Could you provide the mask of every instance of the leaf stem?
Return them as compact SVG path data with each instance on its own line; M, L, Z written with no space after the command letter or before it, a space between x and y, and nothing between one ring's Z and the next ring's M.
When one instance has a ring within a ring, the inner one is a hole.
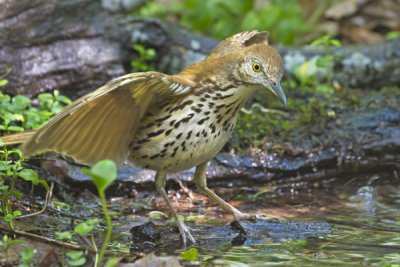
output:
M108 212L106 200L105 196L104 191L99 190L99 194L101 201L102 208L105 219L106 219L107 229L106 235L102 246L101 248L97 259L98 259L96 267L100 267L101 265L102 260L107 248L109 242L111 238L112 230L112 223L111 218Z

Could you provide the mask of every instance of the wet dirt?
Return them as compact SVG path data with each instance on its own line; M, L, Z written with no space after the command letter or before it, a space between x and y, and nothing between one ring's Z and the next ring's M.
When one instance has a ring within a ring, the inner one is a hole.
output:
M190 245L198 250L199 255L195 265L220 266L257 266L268 263L284 266L300 265L315 266L325 265L332 266L356 266L360 265L381 266L386 263L399 262L400 240L400 213L398 207L400 200L400 180L396 172L371 174L367 177L348 177L347 181L333 177L329 180L309 182L292 181L236 186L212 186L215 191L233 205L245 212L272 215L280 219L265 221L250 221L232 222L232 216L224 213L220 208L198 193L193 187L183 188L172 179L167 186L170 198L181 216L182 214L198 243ZM109 207L111 211L114 225L112 241L109 247L112 255L120 257L121 263L133 262L153 251L156 255L178 256L183 250L179 232L169 217L165 204L155 191L133 187L128 195L109 194ZM46 212L35 217L18 221L17 227L27 232L53 239L56 232L72 230L76 224L90 218L102 218L100 203L96 195L84 183L78 188L57 190L52 202ZM38 252L37 261L46 258L50 250L58 260L67 249L28 237L18 236L36 247ZM102 221L97 228L94 236L96 241L100 246L104 230L104 224ZM87 247L85 240L74 235L74 241L83 247ZM153 218L150 213L155 210L168 217ZM39 207L42 201L37 198L36 202ZM28 205L28 201L20 204Z

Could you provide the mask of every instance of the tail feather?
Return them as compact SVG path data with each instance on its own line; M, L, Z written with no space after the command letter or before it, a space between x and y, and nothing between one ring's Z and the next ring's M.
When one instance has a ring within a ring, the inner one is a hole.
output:
M21 132L19 133L2 136L0 136L0 138L6 146L7 145L14 145L23 143L29 139L34 133L36 131L32 130L28 130L28 131Z

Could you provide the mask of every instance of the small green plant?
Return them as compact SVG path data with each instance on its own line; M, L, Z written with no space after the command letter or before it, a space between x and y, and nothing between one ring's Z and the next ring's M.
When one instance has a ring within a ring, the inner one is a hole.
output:
M37 100L31 100L24 96L16 96L12 97L0 91L0 134L15 132L38 127L51 116L60 111L63 107L72 102L67 98L62 96L56 91L52 94L46 93L38 96ZM15 228L14 223L15 219L25 216L29 216L29 214L24 214L18 209L14 210L12 206L13 202L22 198L23 194L16 189L15 184L21 180L32 183L32 195L35 186L40 185L44 186L47 191L51 189L45 180L39 178L38 174L34 170L22 167L23 156L20 150L13 148L6 148L0 138L0 209L1 219L8 224L13 229ZM101 201L104 214L107 224L107 230L103 245L99 253L97 253L97 248L94 241L93 230L98 224L99 220L96 218L87 220L77 225L73 231L55 232L55 239L62 241L73 241L74 235L78 235L86 241L96 253L96 266L100 266L106 249L110 239L112 228L111 219L107 209L105 197L105 189L116 179L116 165L108 160L97 163L91 170L85 170L86 173L91 176L98 190ZM86 257L84 251L72 251L65 254L67 258L63 258L64 266L67 262L70 266L80 266L86 263ZM1 242L0 246L6 253L10 246L18 243L18 240L10 240L6 235ZM21 262L20 266L29 266L32 252L27 250L25 254L21 255ZM53 200L54 207L68 213L70 209L69 205ZM111 259L107 262L107 266L114 266L118 261ZM148 59L151 53L144 51L141 53L148 53L141 58ZM4 86L7 82L0 80L0 85Z
M55 232L56 240L65 241L73 241L76 234L83 239L90 247L90 250L96 253L96 265L102 260L99 256L98 249L95 241L94 234L94 229L97 227L100 220L97 218L91 218L80 223L76 225L73 231ZM86 257L84 251L73 251L65 253L68 264L72 266L80 266L86 263ZM62 261L65 261L64 257Z
M137 53L137 57L135 60L131 61L131 67L133 72L149 71L154 69L148 64L155 58L156 53L154 49L150 48L146 48L142 45L138 44L134 44L132 47Z
M39 95L37 100L32 100L27 97L19 95L12 97L0 91L0 135L35 128L39 126L52 115L60 110L65 105L71 102L68 98L60 95L56 90L53 94L43 94ZM14 220L21 216L28 216L23 214L18 210L14 210L11 204L15 200L20 200L24 195L15 188L16 183L21 181L30 182L32 186L31 193L33 196L34 187L40 184L49 192L50 187L46 181L40 178L35 170L23 167L22 163L24 159L22 153L19 149L6 147L0 138L0 214L2 219L14 230ZM0 86L7 85L7 80L1 78Z
M24 240L16 239L11 239L7 236L9 235L4 235L2 240L0 240L0 249L4 251L5 259L7 263L8 261L8 250L13 246L15 246L21 244L25 242Z
M120 259L116 258L109 258L105 264L105 267L113 267L117 266L117 265L120 261Z
M0 91L0 134L4 134L10 132L17 132L22 131L25 129L34 129L40 126L53 115L58 112L66 105L70 104L72 102L67 97L60 95L56 89L52 94L48 93L40 94L36 100L32 100L25 96L19 95L12 97ZM39 104L33 104L37 102Z
M69 231L57 232L56 230L55 234L55 238L56 240L65 241L69 241L73 239L71 231Z
M341 42L338 40L333 38L329 35L325 35L311 42L310 46L323 47L341 47Z
M0 200L1 204L0 213L5 223L8 223L11 228L14 229L14 222L16 218L22 215L22 212L18 210L13 210L11 205L13 198L18 200L22 198L22 194L15 187L16 182L20 180L30 182L32 186L31 193L33 195L34 186L41 184L46 190L47 192L51 189L45 180L39 178L37 173L32 169L22 167L22 162L23 160L21 151L18 149L7 149L4 145L0 143Z
M83 251L74 251L65 253L64 248L65 250L64 245L62 249L62 253L64 256L64 252L67 258L67 262L72 266L79 266L85 263L86 261ZM55 231L55 239L61 241L65 242L72 241L73 239L73 234L71 231L67 231L59 232ZM62 262L62 266L66 266L66 261L65 257L61 257Z
M400 38L400 31L392 31L390 32L385 35L386 40L387 39L393 39Z
M20 262L18 266L19 267L28 267L32 266L32 262L33 258L37 252L36 251L33 247L29 246L30 247L26 247L21 253L20 258Z
M92 250L96 252L96 260L98 256L98 249L94 239L94 231L93 233L94 228L98 225L99 219L95 218L93 218L82 222L75 226L74 231L74 233L79 235L80 236L89 244L92 249ZM90 233L90 239L86 238ZM78 261L81 262L82 260Z
M311 86L322 93L327 93L332 94L334 90L332 85L333 67L335 61L339 56L332 53L326 53L328 54L316 56L310 59L295 67L293 72L297 79L300 83L300 86ZM324 35L311 43L311 46L318 47L323 47L328 49L341 46L341 42L339 40L335 39L328 35ZM323 74L326 79L325 83L319 83L317 77L319 73Z
M158 211L150 211L148 214L148 218L154 220L159 220L168 218L168 215L162 212Z
M196 261L198 257L198 250L195 248L190 248L180 253L180 257L182 261L190 261L188 262Z
M40 109L49 111L55 114L61 111L65 106L70 104L71 100L67 97L62 95L60 95L58 90L54 90L52 94L50 93L43 93L38 96L39 105Z
M99 220L96 218L92 218L80 223L74 228L74 232L82 236L85 236L92 232L94 228L98 223Z
M146 17L156 17L177 21L184 26L192 30L220 39L224 38L240 31L256 29L270 31L275 40L285 44L294 44L302 41L305 35L311 28L304 18L298 1L294 0L281 1L277 0L266 1L246 0L221 0L215 1L193 0L184 0L167 6L151 1L140 9L135 15Z
M117 166L113 161L109 160L103 160L98 162L90 169L84 168L83 172L91 177L97 189L100 198L104 216L106 221L107 227L106 235L104 239L103 244L96 260L95 266L97 267L101 266L102 261L109 242L110 242L112 231L112 223L111 218L108 211L105 194L105 191L117 177ZM85 229L88 229L92 226L89 226Z
M84 251L71 251L66 253L67 259L68 264L71 266L81 266L85 264L86 263L86 259Z
M51 203L52 203L52 207L56 210L63 214L71 214L71 206L69 204L55 200L54 198Z
M3 87L8 84L8 80L4 79L0 79L0 87Z

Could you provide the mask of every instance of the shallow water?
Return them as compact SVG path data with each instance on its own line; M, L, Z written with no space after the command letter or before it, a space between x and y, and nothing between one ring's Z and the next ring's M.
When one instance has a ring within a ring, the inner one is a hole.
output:
M358 266L396 266L391 264L400 264L400 187L397 178L372 175L366 179L359 177L337 181L333 178L331 183L308 185L297 183L260 187L254 191L254 187L248 188L221 190L223 195L234 195L230 202L244 211L279 216L281 220L272 221L240 222L245 232L242 237L229 223L229 217L221 216L220 208L210 205L197 212L205 203L198 204L195 208L188 208L183 214L205 214L212 222L189 223L198 242L195 246L199 252L198 264L213 266ZM176 233L170 236L165 234L156 249L159 254L166 255L176 254L183 250L176 240L180 236Z
M269 187L245 189L231 201L247 212L265 213L281 217L281 220L251 222L247 221L239 223L246 233L241 233L229 224L229 217L221 216L219 208L212 206L202 211L213 222L188 223L198 243L192 246L199 250L198 261L191 265L214 266L399 266L400 262L400 186L395 176L383 178L377 175L373 175L367 179L360 177L332 182L324 185L314 184L315 188L300 186L289 186ZM178 233L164 235L155 250L161 255L176 255L183 250L177 242ZM198 214L189 208L184 214ZM231 195L232 191L226 189L223 193Z
M192 228L192 233L198 243L191 245L199 251L197 261L183 264L193 266L400 266L400 180L395 173L388 175L370 175L366 177L353 177L346 179L327 179L322 182L279 181L274 184L223 188L213 187L214 190L233 205L245 212L271 215L281 218L265 221L246 221L231 224L232 217L222 212L219 207L194 191L180 190L178 186L169 190L169 196L181 215L188 219L187 225ZM149 219L149 212L155 210L167 213L165 205L155 192L138 190L133 198L114 197L109 199L114 225L111 249L126 262L131 262L152 251L161 256L178 256L184 249L179 239L179 234L171 222L166 222L166 219ZM66 194L62 197L62 192L58 193L47 212L32 219L19 221L19 227L53 239L54 232L72 230L75 225L85 219L96 217L101 218L101 210L97 197L85 189L76 194ZM159 238L143 245L140 240L134 242L130 233L131 228L150 221L155 223ZM96 233L96 239L100 245L102 239L101 228ZM46 255L48 246L43 246L41 255ZM61 198L71 206L56 202ZM34 243L40 252L42 245ZM87 245L81 240L83 246Z
M380 266L400 266L400 187L395 178L379 181L379 176L373 176L366 185L356 179L347 183L341 184L337 183L328 188L309 191L293 191L273 197L276 207L272 211L295 217L272 224L256 223L252 225L244 224L244 228L251 228L251 232L255 232L258 226L262 226L267 233L260 239L258 234L249 234L249 238L243 244L234 246L227 244L218 248L206 249L200 245L200 263L213 266ZM263 198L257 200L257 207L270 207L272 197L265 193Z

